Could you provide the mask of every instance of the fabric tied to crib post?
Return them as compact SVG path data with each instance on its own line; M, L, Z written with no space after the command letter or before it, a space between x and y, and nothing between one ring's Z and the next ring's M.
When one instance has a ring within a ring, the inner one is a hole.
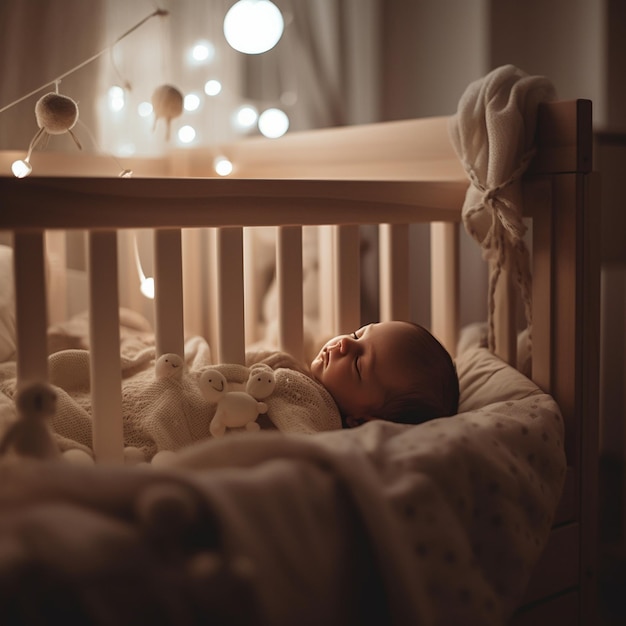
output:
M494 264L489 280L488 303L488 346L491 351L496 351L494 325L495 291L504 267L510 270L520 290L529 336L532 328L531 279L529 255L524 239L526 228L523 222L521 179L533 156L538 103L554 99L557 95L552 84L546 77L529 75L512 65L505 65L498 68L468 86L460 99L456 114L450 118L449 132L453 146L467 173L471 183L467 192L462 213L463 222L467 231L481 246L484 258Z

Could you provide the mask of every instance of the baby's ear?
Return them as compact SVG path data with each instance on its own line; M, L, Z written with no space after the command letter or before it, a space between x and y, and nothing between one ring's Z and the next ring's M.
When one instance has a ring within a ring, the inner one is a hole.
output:
M374 417L370 416L363 416L356 418L348 415L345 419L345 423L349 428L353 428L361 425L367 422L372 421L379 418Z

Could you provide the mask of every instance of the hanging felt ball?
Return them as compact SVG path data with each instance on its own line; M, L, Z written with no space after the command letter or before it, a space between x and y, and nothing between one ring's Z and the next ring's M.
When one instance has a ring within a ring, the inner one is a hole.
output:
M67 132L74 127L78 120L79 115L77 103L71 98L57 93L51 92L41 97L37 102L35 108L35 114L38 126L50 135L58 135Z
M156 88L152 96L152 105L155 116L154 125L155 129L157 121L161 118L165 119L166 127L166 140L170 138L170 126L171 120L180 116L183 110L183 95L177 88L166 84Z

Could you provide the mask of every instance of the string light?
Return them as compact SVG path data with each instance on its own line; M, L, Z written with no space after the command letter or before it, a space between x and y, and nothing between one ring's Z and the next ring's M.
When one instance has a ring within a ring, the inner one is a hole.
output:
M178 134L178 138L181 143L186 144L193 142L196 136L196 132L194 128L189 125L185 125L179 129Z
M136 231L133 234L133 243L135 263L140 282L140 291L147 299L154 299L155 295L155 285L153 277L146 277L143 271L138 247Z
M29 162L29 157L24 158L26 159L21 160L17 160L13 162L11 167L13 175L18 178L23 178L29 175L32 171L32 167Z
M116 39L112 46L105 48L54 79L35 89L1 108L0 114L36 94L51 85L55 85L55 92L47 93L38 100L35 106L35 115L39 129L31 141L25 158L16 160L11 167L13 174L20 179L32 173L32 166L30 162L32 152L37 145L52 135L67 133L71 136L79 149L83 148L71 130L78 121L78 104L70 97L59 93L59 85L62 80L100 57L107 52L111 52L116 44L153 17L170 15L168 11L157 9L141 20ZM113 110L120 110L124 105L124 91L118 92L119 87L114 87L109 94L109 103ZM126 87L131 87L125 80Z
M276 108L271 108L266 110L259 116L258 125L260 131L266 138L277 138L285 134L289 127L289 119L285 112Z
M210 79L205 83L204 88L204 92L209 96L217 96L221 92L222 88L221 81L214 79Z
M191 112L199 109L201 102L200 97L195 93L191 93L184 96L184 109Z
M108 97L108 105L110 110L114 112L119 112L124 108L125 104L125 92L123 88L119 86L115 85L110 88L107 93Z
M196 65L210 63L213 59L215 55L215 49L212 43L206 40L202 40L195 43L190 52L190 59L191 63Z
M15 161L11 167L13 174L21 178L29 175L33 170L31 162L32 152L38 145L47 141L47 136L68 132L80 150L81 144L71 130L78 120L78 104L68 96L59 93L59 84L62 79L95 60L106 52L111 52L116 44L153 17L170 15L168 11L156 9L116 39L112 45L102 50L48 83L0 109L0 113L26 99L52 83L56 86L55 92L47 94L38 100L35 111L39 130L31 141L26 157ZM229 44L235 49L248 54L259 54L272 48L282 37L284 22L281 12L270 0L238 0L228 11L224 20L224 34ZM137 114L144 118L154 115L153 131L161 118L166 123L166 139L169 139L171 121L186 111L197 111L202 104L202 96L193 92L183 96L177 88L171 85L162 85L153 92L151 102L141 102L137 108ZM234 111L231 118L232 127L244 132L258 125L259 132L269 138L277 138L286 133L289 127L289 119L284 110L269 108L260 115L254 106L246 104ZM107 93L108 108L114 112L122 111L127 104L127 92L131 85L120 76L120 84L112 86ZM189 48L188 58L196 64L210 63L215 57L215 46L209 40L199 40ZM185 125L176 132L179 143L190 144L196 140L197 132L191 125ZM214 161L215 171L220 175L230 175L234 165L223 156ZM204 93L212 98L222 92L222 83L216 79L209 79L204 85ZM125 155L132 154L136 148L131 144L126 144L117 151ZM295 102L296 95L290 92L282 96L283 105ZM119 176L127 177L133 173L129 170L123 170Z
M232 173L233 169L233 165L231 161L227 157L223 156L219 156L214 158L214 168L216 173L220 176L227 176Z
M254 106L247 104L241 106L237 109L235 111L232 119L234 127L239 130L247 130L252 128L257 123L258 117L258 111Z
M144 118L152 116L153 111L153 107L150 102L144 101L139 104L137 108L138 113L140 117Z
M284 21L281 13L277 6L268 0L239 0L230 8L225 17L223 27L225 37L230 46L240 52L248 54L258 54L266 52L275 46L281 38L284 28Z
M36 94L46 88L52 85L57 85L66 77L72 74L97 59L104 54L112 50L115 45L150 19L156 16L166 16L170 14L167 10L157 9L155 11L144 18L115 40L115 42L110 46L93 55L79 64L50 81L26 94L14 101L0 108L0 114Z

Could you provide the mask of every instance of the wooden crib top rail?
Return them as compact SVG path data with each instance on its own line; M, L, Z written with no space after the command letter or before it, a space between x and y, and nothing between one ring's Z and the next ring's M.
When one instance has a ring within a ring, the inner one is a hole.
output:
M170 228L174 227L378 223L399 223L459 220L468 178L452 147L448 134L448 117L435 117L293 133L277 140L247 139L223 147L174 151L170 156L157 159L134 159L124 163L137 172L131 180L114 176L115 168L110 157L92 155L37 153L37 175L21 180L4 174L0 179L1 212L0 228L15 230L46 229ZM531 167L532 173L588 171L591 163L591 136L587 125L574 122L587 117L588 100L541 104L538 117L537 154ZM227 178L216 177L211 164L218 151L234 163L234 173ZM20 156L14 152L0 152L0 172L10 172L10 163Z
M283 180L278 184L275 180L162 178L152 179L35 177L27 179L6 178L0 178L0 192L3 207L0 216L0 229L26 230L41 229L182 228L220 226L263 226L323 224L411 223L435 221L458 221L467 185L466 181L445 182L387 181Z

